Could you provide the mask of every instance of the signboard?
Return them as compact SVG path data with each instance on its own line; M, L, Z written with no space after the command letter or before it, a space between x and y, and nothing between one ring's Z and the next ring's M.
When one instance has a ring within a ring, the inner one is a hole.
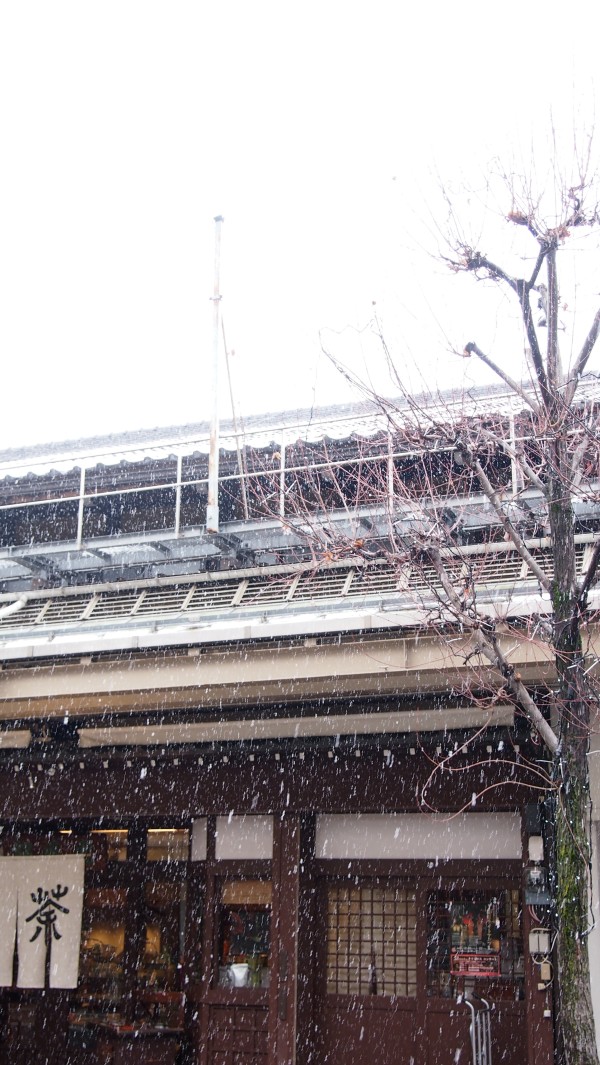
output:
M495 952L463 951L451 950L451 974L475 977L490 977L500 975L500 954Z
M33 857L0 857L0 982L0 986L13 987L16 968L16 986L20 988L73 988L77 986L79 962L84 884L84 856L55 856L42 855Z

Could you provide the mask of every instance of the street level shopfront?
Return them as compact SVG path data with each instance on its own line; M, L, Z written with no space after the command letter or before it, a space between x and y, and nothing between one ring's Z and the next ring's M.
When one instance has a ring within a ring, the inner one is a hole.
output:
M1 861L32 859L83 857L85 872L76 987L53 986L49 966L41 987L23 987L18 936L10 984L1 990L1 1057L12 1065L255 1065L279 1062L368 1065L373 1061L440 1065L469 1060L469 1011L456 1000L465 989L492 1001L494 1051L506 1065L552 1061L551 994L539 990L539 966L529 952L529 934L537 916L522 901L527 837L521 811L505 785L503 807L479 804L460 813L476 771L467 769L459 787L440 784L436 804L448 813L424 814L410 801L428 760L415 753L355 747L349 751L273 752L241 760L222 756L107 759L72 764L15 766L3 769L4 819Z

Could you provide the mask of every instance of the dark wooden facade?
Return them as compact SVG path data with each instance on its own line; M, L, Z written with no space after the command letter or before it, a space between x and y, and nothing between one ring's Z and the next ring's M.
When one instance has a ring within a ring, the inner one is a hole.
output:
M319 813L377 813L416 812L417 785L431 772L430 752L368 748L333 749L264 751L252 757L192 753L175 758L167 752L117 757L88 756L70 763L10 760L0 768L4 854L62 850L86 852L86 911L94 910L103 928L113 921L124 929L118 985L112 988L113 1002L100 1008L86 995L84 967L78 991L2 991L1 1058L17 1065L170 1065L309 1065L368 1065L373 1061L441 1065L470 1060L469 1011L455 1000L465 981L437 969L433 908L447 905L444 899L512 900L513 935L523 968L470 980L471 989L495 1002L492 1026L495 1058L511 1065L552 1061L552 1025L548 995L538 990L538 970L526 951L530 917L522 903L523 861L519 859L454 860L326 859L315 855L315 825ZM222 986L223 902L231 884L268 890L269 929L266 964L252 986ZM392 924L403 927L394 964L399 984L385 988L373 973L370 984L356 985L352 958L331 963L333 916L351 911L352 899L375 925L376 899L393 908ZM215 850L215 819L232 815L272 815L273 846L271 859L218 859ZM206 818L207 844L202 860L150 858L148 829L188 829L196 818ZM159 988L140 978L150 928L156 920L174 944L167 983ZM461 775L440 774L433 800L440 810L460 810L479 787L480 768L468 769L466 755ZM478 801L478 810L518 810L523 797L518 786L503 785ZM126 832L126 851L114 855L88 842L91 831L108 829ZM506 779L506 769L487 762L487 783Z

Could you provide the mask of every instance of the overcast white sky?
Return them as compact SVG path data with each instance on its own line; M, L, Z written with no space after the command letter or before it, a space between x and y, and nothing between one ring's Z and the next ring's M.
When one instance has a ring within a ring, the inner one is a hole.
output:
M519 332L503 325L505 305L468 278L455 278L436 263L434 217L444 222L438 179L456 191L460 204L478 219L491 159L500 155L508 169L529 165L531 142L536 144L536 174L546 181L550 113L562 142L562 158L569 166L574 118L582 139L594 126L598 4L589 1L570 14L564 4L470 3L407 5L387 3L176 0L6 0L0 7L0 329L3 394L0 447L208 418L214 214L223 214L222 307L238 410L243 414L345 399L344 384L321 354L321 339L355 369L368 371L382 385L370 323L375 310L400 371L415 385L479 379L475 366L448 353L471 338L517 367L523 353ZM579 243L593 252L577 258L578 305L570 295L567 317L598 293L597 242L587 235ZM511 205L495 199L498 218ZM223 414L230 414L229 393L224 389Z

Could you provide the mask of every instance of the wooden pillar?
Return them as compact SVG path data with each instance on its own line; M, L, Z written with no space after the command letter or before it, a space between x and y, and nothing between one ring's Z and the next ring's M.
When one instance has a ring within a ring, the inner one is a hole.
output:
M303 929L299 919L303 898L306 894L308 869L307 855L311 838L307 825L299 815L286 815L275 820L273 863L273 924L272 947L273 966L270 991L269 1052L269 1065L295 1065L299 1016L299 984L306 974L300 974L299 957L310 961L302 947Z

